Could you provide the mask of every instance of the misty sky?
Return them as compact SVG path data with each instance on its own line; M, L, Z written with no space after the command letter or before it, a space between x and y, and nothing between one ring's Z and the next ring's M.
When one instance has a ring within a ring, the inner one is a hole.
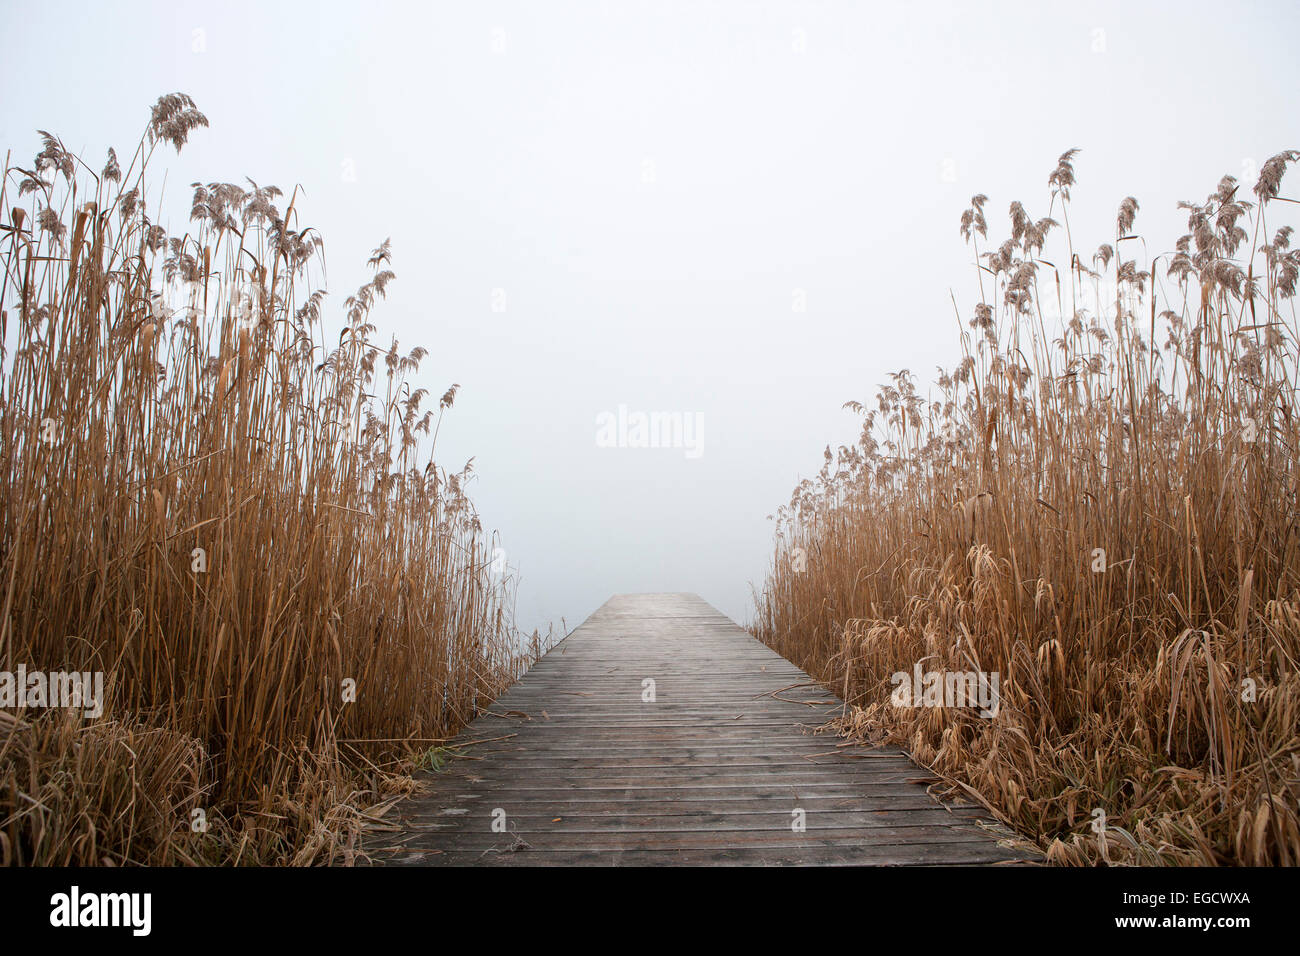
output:
M186 91L210 120L179 156L160 150L154 172L168 171L162 224L183 233L193 181L253 181L305 189L301 221L325 235L334 331L370 250L391 235L397 278L375 316L381 339L430 349L418 381L436 396L454 381L463 387L439 438L438 459L451 471L475 457L474 502L519 571L519 624L527 629L564 617L571 629L615 592L691 590L744 624L771 553L771 515L822 462L822 448L854 441L860 425L841 403L871 397L890 371L909 367L926 383L960 357L951 293L968 319L979 287L957 223L972 193L989 194L990 240L1005 237L1007 204L1019 198L1034 218L1048 213L1047 177L1061 151L1080 146L1071 218L1076 243L1090 250L1113 238L1116 207L1127 194L1142 201L1136 227L1154 252L1170 248L1186 223L1175 202L1205 197L1225 172L1250 181L1268 155L1300 145L1296 3L935 4L811 3L3 3L0 32L6 78L0 108L0 144L24 164L40 149L36 129L49 129L96 166L108 145L130 154L160 93ZM695 448L607 447L596 439L598 415L619 416L668 412L690 427Z

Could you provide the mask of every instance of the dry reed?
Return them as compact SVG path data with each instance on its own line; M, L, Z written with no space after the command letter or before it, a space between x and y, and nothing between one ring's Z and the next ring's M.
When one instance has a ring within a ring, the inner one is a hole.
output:
M438 425L457 394L454 384L435 405L411 382L426 351L381 344L371 315L393 277L387 241L371 258L372 278L345 302L342 333L325 330L326 297L313 278L323 266L321 239L274 187L195 183L190 233L171 237L148 217L147 174L159 144L180 147L206 120L187 96L162 96L125 171L113 150L97 172L48 133L31 169L8 165L0 189L0 377L0 605L0 669L101 671L107 676L105 714L27 709L0 713L0 861L19 864L304 863L355 860L365 807L402 788L404 761L458 730L526 664L514 635L509 588L491 569L492 550L465 492L470 470L448 475L431 458Z
M817 479L803 482L779 514L775 557L758 603L756 630L765 641L847 696L844 732L902 745L965 794L976 796L1061 863L1294 865L1300 861L1300 540L1297 517L1296 283L1300 265L1289 225L1267 223L1293 209L1279 193L1283 173L1300 153L1287 151L1266 162L1252 193L1228 176L1203 203L1182 203L1190 225L1171 251L1147 260L1146 241L1133 231L1139 203L1130 197L1118 209L1115 237L1089 258L1078 253L1068 223L1076 151L1070 150L1051 173L1048 217L1034 220L1020 203L1010 204L1011 236L995 247L987 243L986 197L977 195L961 220L961 235L975 247L981 297L961 329L962 361L924 396L906 370L881 389L874 407L848 403L866 419L858 445L830 452ZM895 706L890 676L920 663L926 670L998 673L1002 706L993 720L964 708Z

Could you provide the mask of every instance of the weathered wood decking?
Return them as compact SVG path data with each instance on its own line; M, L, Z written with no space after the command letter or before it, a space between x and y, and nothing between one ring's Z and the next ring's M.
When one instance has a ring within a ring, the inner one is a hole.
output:
M1006 842L1011 835L974 809L940 805L924 788L932 779L898 750L838 747L839 738L812 733L841 702L694 594L628 594L613 597L545 657L457 739L465 746L438 772L424 775L425 791L389 812L399 830L372 836L366 846L375 862L422 865L801 864L983 864L1034 858ZM654 682L654 702L646 701L647 679ZM807 830L795 830L800 810Z

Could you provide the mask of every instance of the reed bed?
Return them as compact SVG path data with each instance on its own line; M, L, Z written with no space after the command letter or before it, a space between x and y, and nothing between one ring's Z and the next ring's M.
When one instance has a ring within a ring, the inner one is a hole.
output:
M757 604L756 631L762 639L846 696L839 729L850 735L900 745L947 780L949 790L977 799L1063 864L1294 865L1300 862L1300 540L1297 527L1297 331L1295 299L1300 253L1290 247L1296 200L1280 195L1282 176L1300 152L1286 151L1265 162L1254 185L1225 176L1205 201L1181 203L1189 228L1168 252L1153 248L1135 228L1138 201L1123 200L1112 237L1089 256L1069 232L1076 150L1070 150L1050 174L1046 217L1034 219L1020 202L1010 204L1010 235L998 245L987 240L986 196L975 196L959 225L976 258L978 300L957 316L961 360L923 393L907 370L879 389L875 404L847 403L864 418L859 443L827 452L818 477L802 482L778 515L775 555ZM892 676L920 665L925 671L999 674L999 713L987 719L970 707L899 705Z
M155 104L145 134L124 169L114 150L94 169L49 133L31 167L7 164L0 192L0 396L0 605L0 670L95 671L105 674L104 713L28 708L0 711L0 861L11 864L317 863L355 861L367 809L403 791L411 761L452 735L528 664L513 628L512 596L466 492L471 468L448 474L431 457L439 424L457 395L454 384L435 402L415 381L425 350L382 341L372 315L393 278L387 241L369 259L371 275L329 323L321 238L300 222L299 196L255 184L195 183L189 232L174 237L149 218L158 148L179 148L207 121L187 96L173 93Z

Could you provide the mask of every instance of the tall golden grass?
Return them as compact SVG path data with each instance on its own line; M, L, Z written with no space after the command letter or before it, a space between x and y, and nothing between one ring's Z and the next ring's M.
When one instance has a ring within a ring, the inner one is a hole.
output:
M1062 863L1295 865L1300 858L1300 529L1297 525L1298 446L1296 285L1300 264L1279 183L1296 150L1269 159L1252 189L1226 176L1203 203L1183 203L1189 232L1159 255L1135 230L1136 199L1121 203L1114 237L1091 257L1078 253L1069 228L1075 149L1051 172L1048 216L1036 220L1013 202L1009 237L998 246L987 243L986 196L976 196L960 224L977 257L979 300L959 321L961 361L924 395L906 370L881 389L874 408L848 403L865 417L860 443L830 453L817 479L803 482L779 515L774 559L756 611L761 638L845 694L844 732L901 745L966 795L975 796ZM999 673L1001 712L987 720L971 709L893 705L891 674L924 670Z
M344 303L341 332L327 330L321 239L275 187L195 184L190 233L171 237L149 217L149 176L159 145L181 146L206 120L186 95L161 97L125 172L111 149L103 170L94 170L49 133L30 169L7 163L0 195L0 343L0 483L0 669L104 671L106 712L94 721L76 710L0 712L0 861L21 864L308 863L355 860L365 808L400 790L404 761L455 732L526 663L515 641L509 587L492 569L492 548L465 493L470 468L449 475L432 461L433 439L458 386L433 404L413 380L426 350L382 343L371 315L393 277L387 241L370 258L371 279Z

